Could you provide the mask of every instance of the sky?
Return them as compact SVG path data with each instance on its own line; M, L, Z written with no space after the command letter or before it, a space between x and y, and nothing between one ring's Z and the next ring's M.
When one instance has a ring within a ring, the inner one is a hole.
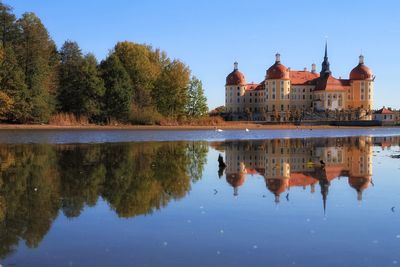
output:
M199 1L179 0L55 0L7 0L3 2L14 8L14 12L18 17L25 12L33 12L40 17L59 48L67 40L77 41L85 53L94 53L99 61L103 60L118 41L130 41L149 44L165 51L172 58L180 59L189 66L193 74L201 80L211 109L224 104L225 78L233 69L233 62L237 61L248 82L261 82L265 77L265 71L274 63L276 51L280 53L282 64L293 69L310 69L312 63L316 63L319 72L323 58L324 46L326 38L328 42L328 54L332 72L335 77L348 78L350 72L358 63L358 56L362 53L365 57L365 64L370 67L376 76L375 83L374 108L387 107L400 108L400 48L400 1L394 0L288 0L284 1L254 0L203 0Z

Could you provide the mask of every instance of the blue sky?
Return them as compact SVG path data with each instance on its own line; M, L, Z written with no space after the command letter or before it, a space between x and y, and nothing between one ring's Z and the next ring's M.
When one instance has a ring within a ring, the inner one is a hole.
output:
M93 52L99 60L104 59L116 42L125 40L150 44L167 52L170 57L180 59L190 66L192 73L202 80L210 108L224 104L224 91L225 77L232 70L235 59L239 62L239 68L245 75L248 82L259 82L263 80L267 68L274 63L274 54L280 51L282 63L293 69L310 68L312 63L316 63L319 71L322 60L325 38L328 37L328 50L333 76L347 78L351 69L358 64L358 57L361 52L365 55L365 62L373 71L376 76L375 91L375 108L385 106L400 108L399 100L400 96L400 1L345 0L295 0L277 1L257 0L253 1L235 0L226 1L206 0L199 1L177 0L162 1L100 0L10 0L4 2L14 7L14 12L18 16L27 11L32 11L40 17L59 47L66 39L77 41L84 52Z

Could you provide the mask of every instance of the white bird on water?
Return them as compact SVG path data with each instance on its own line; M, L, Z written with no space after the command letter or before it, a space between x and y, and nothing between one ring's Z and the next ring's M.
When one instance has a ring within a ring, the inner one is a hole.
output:
M244 130L247 132L251 131L247 128Z
M216 132L223 132L223 130L218 128L219 129L215 129Z

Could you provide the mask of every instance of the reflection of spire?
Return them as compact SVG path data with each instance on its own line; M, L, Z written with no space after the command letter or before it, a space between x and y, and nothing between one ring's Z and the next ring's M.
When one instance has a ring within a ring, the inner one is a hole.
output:
M323 198L323 202L324 216L326 213L326 209L327 197L329 190L330 183L329 182L327 179L321 179L320 181L321 193Z
M275 194L275 203L278 204L279 204L280 200L280 195L279 194Z

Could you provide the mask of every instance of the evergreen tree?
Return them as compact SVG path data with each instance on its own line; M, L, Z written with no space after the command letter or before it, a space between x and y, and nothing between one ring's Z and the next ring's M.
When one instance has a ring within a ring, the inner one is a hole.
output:
M104 112L107 119L114 118L125 121L128 120L132 102L132 84L128 74L119 59L115 54L111 54L107 59L102 62L100 66L102 79L103 79L105 87L104 101Z
M101 114L102 102L103 97L105 90L103 81L100 76L97 66L97 60L93 54L89 54L84 57L82 72L82 77L81 81L82 85L80 92L81 102L82 100L82 106L80 111L77 115L83 114L94 120L98 119Z
M208 110L207 103L207 99L204 94L204 91L202 87L202 82L194 76L192 76L188 88L188 100L186 109L188 117L201 117L207 115Z
M7 113L3 118L9 121L21 123L33 120L32 119L31 115L32 111L32 105L27 101L28 97L28 93L23 72L18 64L14 53L12 47L6 47L4 50L3 56L0 62L0 90L7 94L12 100L13 104L11 109Z
M16 23L16 18L14 14L12 13L12 9L11 7L0 2L0 41L2 46L4 47L9 46L16 41L17 31Z
M71 112L77 114L82 106L79 95L80 95L80 88L81 86L80 81L83 63L84 59L81 50L76 42L70 41L66 41L61 48L60 52L60 57L61 61L59 69L59 85L57 98L60 111L65 112Z
M83 57L80 48L76 42L66 41L62 47L60 52L61 58L61 63L59 73L59 82L58 101L60 106L60 110L64 112L71 112L78 116L87 116L90 120L95 120L99 118L101 109L101 101L104 94L104 85L99 75L97 67L97 62L94 56L90 54Z
M19 32L19 38L16 43L16 52L18 61L24 73L25 79L25 84L27 85L29 94L28 101L32 107L31 118L33 122L46 122L54 109L54 96L57 85L57 68L58 60L56 46L38 17L32 13L26 13L17 21L17 25Z

